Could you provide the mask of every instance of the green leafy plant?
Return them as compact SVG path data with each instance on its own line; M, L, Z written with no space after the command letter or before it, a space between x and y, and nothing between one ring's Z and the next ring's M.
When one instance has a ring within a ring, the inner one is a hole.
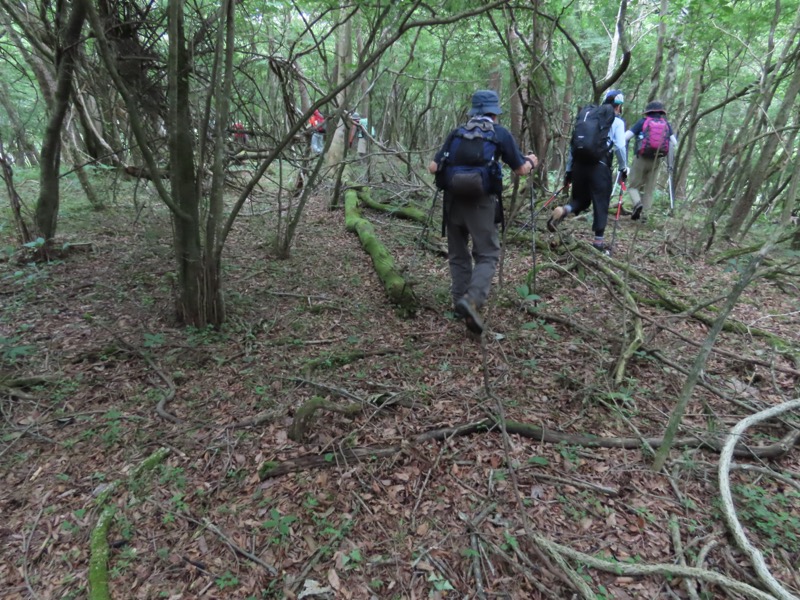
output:
M143 346L147 348L158 348L164 345L165 341L165 336L161 333L154 334L146 333L144 335Z
M270 539L271 543L279 545L287 542L291 532L291 524L297 520L297 517L290 515L282 515L278 509L272 508L269 513L271 517L263 522L261 526L265 529L273 531L273 537Z
M449 581L445 578L436 572L431 572L426 580L431 583L435 591L452 591L455 589Z
M738 513L741 520L759 533L762 539L774 548L782 548L790 553L800 552L800 517L797 513L796 508L800 503L800 494L794 491L780 492L769 490L757 485L736 485L732 487L739 500Z
M233 575L230 571L225 571L221 576L215 579L215 584L221 589L232 588L238 586L239 582L238 578Z
M121 436L122 430L121 420L123 413L116 409L111 409L103 415L108 424L105 432L100 436L107 448L117 443Z
M342 563L346 569L353 569L358 567L363 561L363 557L359 548L354 548L350 553L344 555Z
M8 363L13 363L19 358L33 355L36 351L36 347L31 345L21 343L21 338L17 336L9 337L0 336L0 361Z

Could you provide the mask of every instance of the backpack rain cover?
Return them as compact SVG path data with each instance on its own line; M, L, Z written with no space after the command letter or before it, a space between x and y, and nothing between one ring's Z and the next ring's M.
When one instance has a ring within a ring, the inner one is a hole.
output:
M667 120L660 116L647 116L644 121L642 128L642 132L639 137L636 155L645 158L653 158L666 156L669 151L670 140L669 127Z

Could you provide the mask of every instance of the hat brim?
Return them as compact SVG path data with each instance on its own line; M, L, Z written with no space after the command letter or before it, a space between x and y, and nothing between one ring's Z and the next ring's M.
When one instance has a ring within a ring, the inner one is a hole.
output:
M474 107L469 110L468 116L475 116L487 114L491 114L498 115L503 113L503 112L499 105L489 105L491 106L486 106L479 109Z

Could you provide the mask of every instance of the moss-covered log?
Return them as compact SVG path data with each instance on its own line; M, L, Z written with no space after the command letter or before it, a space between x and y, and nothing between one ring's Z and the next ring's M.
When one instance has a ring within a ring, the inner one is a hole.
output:
M107 565L109 554L109 547L107 537L108 530L113 519L116 507L109 506L104 508L91 534L90 540L89 581L89 600L110 600L108 581L108 570Z
M97 498L96 505L100 508L101 512L97 522L90 536L90 551L88 581L89 585L89 600L111 600L108 584L108 567L109 549L107 537L108 531L113 521L116 509L113 505L106 505L113 493L117 491L122 484L120 481L115 481L104 490ZM151 470L162 461L171 452L166 448L160 448L150 455L136 467L128 479L129 483L134 481L145 472Z
M581 256L581 260L599 271L601 265L610 265L624 274L632 280L644 284L649 292L657 297L653 298L642 292L630 290L630 297L638 304L663 308L673 313L685 315L711 327L715 319L714 315L719 309L711 303L702 307L713 315L707 316L686 301L673 295L674 288L643 273L627 262L618 260L608 256L601 258L585 244L578 243L573 239L565 236L562 244L558 246L558 250ZM795 365L800 364L800 359L794 345L789 341L768 331L728 319L723 326L723 331L744 335L757 336L767 340L778 352L793 361ZM537 248L541 246L537 236Z
M761 250L765 242L761 242L750 246L740 247L735 247L721 252L712 257L708 261L709 264L716 264L750 254L753 254ZM790 232L780 237L777 243L781 243L792 239L794 232Z
M429 212L424 211L412 206L396 206L388 204L383 204L372 199L369 188L362 188L357 191L359 200L367 207L377 211L385 212L397 217L418 222L424 225L427 223Z
M398 308L402 316L412 316L418 311L418 304L409 282L404 279L397 270L393 259L386 248L378 239L372 224L362 217L359 210L359 198L356 190L350 189L345 194L345 224L348 231L357 233L362 246L372 259L375 270L384 287L388 297Z

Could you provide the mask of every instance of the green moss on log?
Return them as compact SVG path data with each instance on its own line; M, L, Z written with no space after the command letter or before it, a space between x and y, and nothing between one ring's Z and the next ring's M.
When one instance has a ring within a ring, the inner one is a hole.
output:
M374 210L385 212L397 217L415 221L424 225L427 221L428 213L412 206L395 206L378 202L372 199L369 188L363 188L357 192L359 200L366 206Z
M348 231L356 233L365 251L370 255L376 272L383 285L388 297L398 308L402 316L412 316L418 311L418 305L410 283L405 280L395 267L394 260L385 247L378 239L372 224L362 217L359 210L359 198L356 190L350 189L345 194L345 224Z
M110 600L110 595L108 583L108 572L107 565L109 554L109 548L107 538L107 534L115 512L115 507L108 505L102 512L91 534L90 541L89 580L89 600Z
M123 485L119 481L115 481L104 490L98 497L96 503L101 509L100 516L90 536L90 551L88 580L89 586L89 600L111 600L108 584L108 567L109 549L107 535L115 514L116 507L105 505L113 493ZM144 473L151 470L162 461L171 452L166 448L160 448L140 463L132 473L128 480L129 484Z
M271 477L272 472L276 470L280 465L280 463L276 461L265 461L261 466L258 471L259 475L261 481Z

